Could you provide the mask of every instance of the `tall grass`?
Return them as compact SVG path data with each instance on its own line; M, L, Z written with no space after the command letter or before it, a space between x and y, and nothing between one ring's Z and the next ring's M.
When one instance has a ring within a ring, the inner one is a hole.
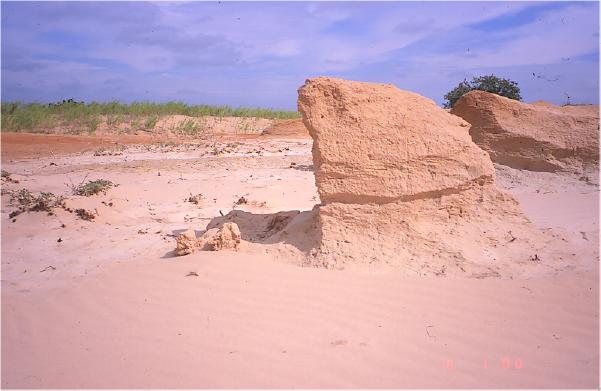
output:
M298 112L276 110L261 108L233 108L229 106L191 105L180 102L157 103L145 102L137 102L126 104L117 102L101 103L81 103L70 100L55 104L49 104L10 102L1 104L1 131L23 131L48 128L65 124L78 125L89 132L94 132L101 116L106 116L109 126L117 124L133 117L139 118L146 126L152 128L159 117L169 115L184 115L192 117L214 116L223 117L229 116L238 117L253 117L273 119L286 119L299 118Z

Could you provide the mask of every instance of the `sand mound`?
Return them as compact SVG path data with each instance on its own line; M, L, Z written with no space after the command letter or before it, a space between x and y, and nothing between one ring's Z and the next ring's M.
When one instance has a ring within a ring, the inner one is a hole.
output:
M252 117L221 117L211 116L193 117L181 115L170 115L159 118L155 126L152 131L161 133L165 132L177 136L187 135L192 136L203 134L259 134L271 125L275 120Z
M261 133L262 135L283 136L293 136L308 137L309 135L308 131L301 119L292 119L288 120L277 120L273 122L270 126Z
M458 100L451 112L471 123L470 134L475 142L490 154L492 161L515 168L553 172L557 171L580 172L586 171L598 163L599 129L599 109L597 105L569 106L557 106L541 101L530 104L523 103L493 94L480 91L471 91Z
M536 230L522 215L515 199L494 187L494 171L489 156L474 144L469 137L467 123L437 107L434 102L416 94L400 90L391 85L371 84L323 77L308 80L299 90L299 109L314 141L313 154L317 186L323 203L315 210L318 215L319 244L308 263L329 267L347 267L357 265L388 266L422 274L465 274L476 277L511 275L539 267L542 259L549 262L558 261L559 255L545 253L545 241L553 238Z

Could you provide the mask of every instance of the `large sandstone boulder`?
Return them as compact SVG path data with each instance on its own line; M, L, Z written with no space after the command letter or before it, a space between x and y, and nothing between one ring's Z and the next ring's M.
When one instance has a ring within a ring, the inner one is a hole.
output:
M322 201L353 202L384 202L430 197L444 193L455 192L471 186L476 182L491 182L494 177L494 170L488 155L473 143L468 133L469 124L439 108L433 101L417 94L400 90L391 85L364 83L325 77L308 80L299 91L298 105L306 126L314 140L313 154L317 187Z
M308 80L299 90L299 109L314 141L313 152L316 182L322 203L315 209L317 225L317 244L307 262L319 266L345 268L360 265L371 267L387 266L420 274L461 274L476 277L511 275L519 268L519 275L539 266L531 259L540 259L545 250L545 241L555 239L535 229L521 213L517 202L509 195L497 189L494 184L494 168L488 155L471 141L468 123L436 106L431 100L410 92L402 91L391 85L363 83L323 77ZM544 255L545 261L560 261L556 255Z
M472 138L478 145L489 153L493 161L510 167L535 171L566 171L581 172L586 170L588 166L598 164L599 130L599 107L595 105L579 106L558 106L542 101L528 104L482 91L473 91L466 94L457 101L451 112L471 123L470 134Z

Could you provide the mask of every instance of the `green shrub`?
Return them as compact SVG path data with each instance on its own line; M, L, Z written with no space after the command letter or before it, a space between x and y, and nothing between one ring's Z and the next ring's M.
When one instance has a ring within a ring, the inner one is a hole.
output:
M85 184L82 183L77 186L72 186L73 195L88 196L94 195L100 193L106 193L106 191L112 187L117 186L112 182L108 180L100 179L93 181L89 181Z
M520 89L517 83L508 79L500 78L493 75L487 76L475 77L469 82L465 79L456 87L445 95L444 98L447 101L443 104L445 108L452 108L458 99L466 93L475 90L485 91L516 100L521 101Z

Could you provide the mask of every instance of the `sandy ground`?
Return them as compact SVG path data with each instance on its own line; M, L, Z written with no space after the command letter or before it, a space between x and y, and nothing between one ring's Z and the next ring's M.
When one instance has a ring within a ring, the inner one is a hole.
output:
M95 143L75 150L41 146L2 137L2 168L20 183L2 183L3 191L25 188L68 196L67 206L97 211L94 222L84 221L61 209L53 217L41 212L24 213L11 222L8 193L2 196L2 387L35 388L137 388L220 387L341 388L360 387L597 388L599 384L598 187L576 178L497 167L498 184L512 193L534 224L580 238L573 250L582 257L580 267L526 279L435 277L411 276L393 272L341 271L299 267L294 257L263 251L262 246L245 246L238 252L200 252L183 257L173 257L174 235L190 227L201 232L212 219L235 208L261 215L293 210L307 211L319 202L311 169L310 139L252 137L208 140L186 145L164 143L110 148L105 156L94 155ZM108 179L120 185L103 195L80 197L70 195L70 185L86 179ZM186 202L187 196L203 193L201 205ZM250 201L246 205L234 205L241 195ZM30 154L48 148L52 153Z

